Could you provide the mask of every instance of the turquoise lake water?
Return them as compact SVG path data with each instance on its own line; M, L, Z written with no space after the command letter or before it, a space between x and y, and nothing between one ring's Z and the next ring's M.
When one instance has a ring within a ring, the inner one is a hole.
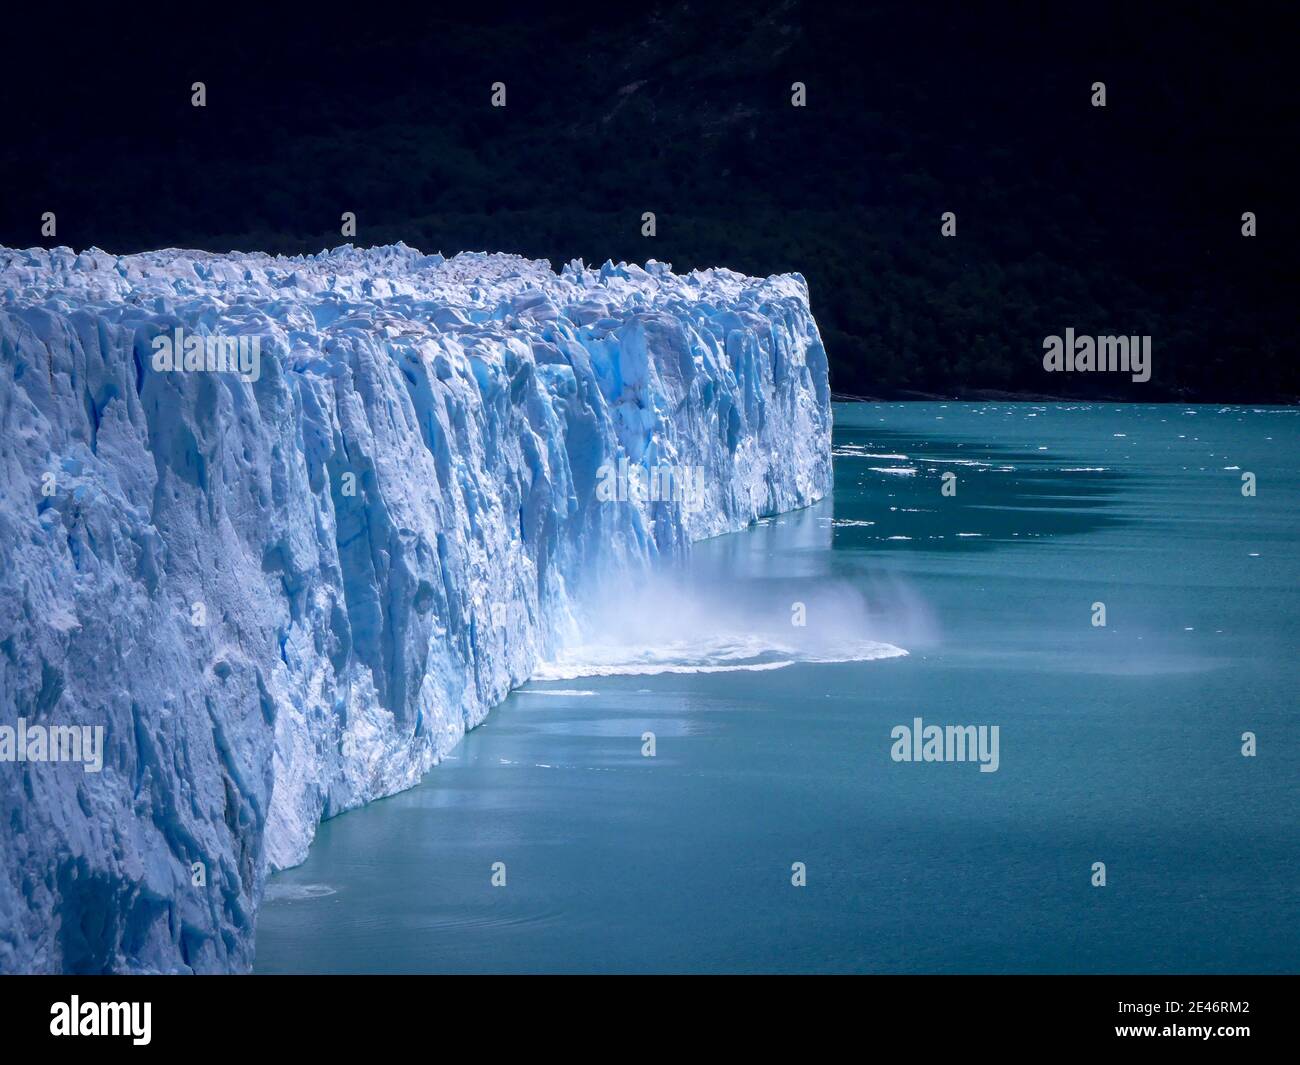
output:
M1300 409L1034 404L840 404L835 408L835 493L821 504L697 546L688 564L628 593L594 645L577 649L494 711L418 788L322 824L305 864L272 877L258 923L257 972L1294 972L1300 969L1300 730L1297 646L1300 641ZM891 729L923 724L999 726L999 764L893 761ZM1242 473L1256 474L1257 495L1242 496ZM807 886L792 885L793 863L804 863ZM495 862L505 863L506 886L491 885ZM1095 862L1105 862L1105 887L1092 886ZM942 495L943 473L956 474L955 495ZM1257 754L1242 755L1244 732L1254 733ZM654 733L655 757L643 756L643 733ZM1094 626L1094 603L1105 603L1106 626Z

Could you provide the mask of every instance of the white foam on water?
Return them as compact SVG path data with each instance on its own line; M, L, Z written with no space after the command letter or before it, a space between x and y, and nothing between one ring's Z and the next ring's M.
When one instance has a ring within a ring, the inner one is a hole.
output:
M781 645L756 638L751 639L719 637L713 644L694 640L636 649L616 644L590 644L564 650L555 660L543 663L534 672L532 680L568 680L598 677L771 671L802 663L825 664L876 660L904 656L909 652L894 645L872 640L860 640L815 650Z
M864 588L836 580L818 580L792 591L763 582L737 579L731 564L719 558L698 557L686 571L657 573L644 579L610 583L584 605L584 622L567 642L553 648L533 671L530 681L567 681L599 677L775 671L799 664L862 662L901 657L908 653L900 640L926 642L932 628L927 614L906 589L890 585ZM894 604L888 614L880 612L886 604Z
M263 898L265 902L278 901L300 901L324 897L336 894L336 889L324 884L301 884L280 882L273 879L268 881Z
M880 453L867 450L867 445L849 443L836 445L832 449L832 457L852 457L908 461L910 457L906 454L892 453Z

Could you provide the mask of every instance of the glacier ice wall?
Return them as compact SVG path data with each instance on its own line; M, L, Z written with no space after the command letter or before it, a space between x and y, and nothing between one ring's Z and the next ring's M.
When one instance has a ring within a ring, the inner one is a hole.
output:
M676 276L666 264L563 268L508 255L427 256L403 245L292 258L169 250L119 257L97 250L0 250L0 723L105 725L102 771L64 762L0 762L0 971L237 971L250 967L256 910L267 870L301 862L319 820L412 785L572 631L585 593L698 540L819 499L831 486L827 362L800 275L754 279L721 269ZM594 488L603 463L702 467L706 501L696 510L663 500L602 501ZM260 375L156 369L154 339L180 327L192 335L260 338Z

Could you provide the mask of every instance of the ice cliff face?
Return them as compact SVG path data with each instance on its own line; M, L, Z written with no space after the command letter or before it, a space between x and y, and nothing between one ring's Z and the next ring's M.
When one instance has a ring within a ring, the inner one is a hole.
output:
M250 966L255 912L267 870L301 861L319 820L412 785L570 633L586 593L701 538L819 499L831 486L827 362L799 275L752 279L721 269L676 277L665 264L563 268L506 255L427 256L400 245L292 258L169 250L132 256L0 248L0 726L103 725L102 770L58 761L0 760L0 971L226 971ZM701 506L651 499L607 501L598 490L605 469L620 462L703 470ZM158 367L165 344L188 336L259 340L257 373Z

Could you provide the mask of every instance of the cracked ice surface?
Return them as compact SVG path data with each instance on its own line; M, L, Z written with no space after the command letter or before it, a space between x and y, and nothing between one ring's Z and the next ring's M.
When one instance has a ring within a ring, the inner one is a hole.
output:
M225 971L250 967L255 915L267 870L301 862L320 819L411 786L572 631L586 590L759 517L813 503L830 489L830 417L826 359L800 275L754 279L721 269L676 276L665 263L562 269L510 255L426 255L402 245L291 258L168 250L142 254L0 249L0 723L105 725L102 772L67 763L0 762L0 971ZM617 461L704 468L705 505L693 511L671 502L602 502L595 494L598 469ZM188 334L260 337L260 376L155 370L153 339L180 327Z

